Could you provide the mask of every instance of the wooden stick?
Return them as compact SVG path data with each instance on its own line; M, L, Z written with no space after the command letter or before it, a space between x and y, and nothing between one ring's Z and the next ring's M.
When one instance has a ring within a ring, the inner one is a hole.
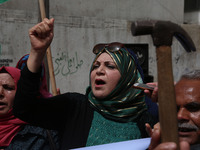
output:
M54 96L57 95L57 91L55 79L55 78L53 65L51 52L50 45L47 49L46 56L47 54L47 59L49 72L51 85L52 91L52 93ZM42 21L45 17L46 19L46 16L44 2L43 0L39 0L40 11L41 15L41 16Z
M162 142L175 142L177 145L177 150L179 150L179 146L178 127L177 113L176 102L175 93L173 76L172 61L172 56L171 47L167 46L161 46L156 48L158 77L158 93L159 113L159 117L161 128L161 138Z

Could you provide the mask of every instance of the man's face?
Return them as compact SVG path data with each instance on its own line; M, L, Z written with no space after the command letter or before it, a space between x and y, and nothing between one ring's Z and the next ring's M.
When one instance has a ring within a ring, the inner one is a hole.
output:
M10 109L12 108L13 104L14 97L16 92L14 80L8 73L0 73L0 116L3 115L7 114Z
M182 79L175 85L176 97L177 109L178 113L177 113L179 125L178 124L179 134L179 139L182 141L186 141L190 143L191 144L200 143L200 81L198 80L192 80Z

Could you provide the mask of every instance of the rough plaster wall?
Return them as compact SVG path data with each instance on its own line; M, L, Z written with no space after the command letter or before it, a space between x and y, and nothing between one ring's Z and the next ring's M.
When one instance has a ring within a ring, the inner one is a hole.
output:
M55 17L55 32L54 39L51 46L57 87L61 88L61 94L65 91L74 91L84 93L89 81L89 70L94 56L91 52L94 44L117 41L124 43L149 43L149 74L154 76L155 82L157 79L157 75L155 47L153 45L151 36L132 37L130 27L131 21L145 19L150 19L169 20L179 24L183 23L183 0L165 1L167 0L125 0L89 0L85 1L81 0L50 0L50 17ZM16 63L21 56L29 52L30 46L28 35L28 29L39 21L38 1L16 0L11 0L0 5L1 20L0 23L0 35L1 33L0 40L1 52L0 59L10 59L14 62L8 64L14 67ZM176 50L173 50L174 76L176 80L182 71L192 67L197 68L199 63L198 57L198 53L188 55L176 39L174 39L172 48ZM199 32L199 28L196 28L188 26L187 29L192 34ZM196 42L200 41L198 36L193 36ZM192 57L192 61L187 61Z
M38 22L38 13L35 12L30 10L31 11L20 9L15 9L11 8L7 9L7 5L10 6L14 6L12 7L17 8L17 4L13 3L13 1L9 1L0 5L0 55L1 65L5 65L14 66L20 57L29 52L30 46L30 44L28 36L28 29L34 25ZM8 63L6 62L8 59ZM2 61L4 62L6 63L2 63Z
M101 18L107 18L116 19L121 20L119 19L125 20L146 19L150 18L153 19L159 19L170 20L178 23L182 23L183 19L183 15L184 1L182 0L176 0L168 2L169 1L163 0L86 0L77 0L71 1L67 0L63 0L61 1L50 1L51 6L53 6L50 11L52 15L67 16L83 16ZM178 7L178 12L177 10Z
M174 77L176 81L178 80L182 73L183 73L194 70L195 69L200 69L200 44L199 46L200 40L200 26L198 25L192 24L184 24L181 26L185 29L192 39L196 47L196 51L195 52L187 53L181 45L177 40L173 43L175 43L173 47L173 63Z

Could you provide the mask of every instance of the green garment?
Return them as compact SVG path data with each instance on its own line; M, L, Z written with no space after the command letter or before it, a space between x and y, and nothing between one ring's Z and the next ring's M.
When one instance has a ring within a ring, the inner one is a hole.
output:
M95 110L94 115L94 119L93 119L91 128L89 134L86 146L92 146L97 145L110 143L124 141L136 139L141 138L140 130L139 129L137 125L138 124L134 122L122 123L113 121L106 119L101 115L97 112Z

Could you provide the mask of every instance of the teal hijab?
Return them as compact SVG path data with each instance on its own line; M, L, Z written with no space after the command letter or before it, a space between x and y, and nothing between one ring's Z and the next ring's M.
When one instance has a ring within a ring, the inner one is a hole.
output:
M108 53L114 61L116 64L121 74L121 78L119 82L115 88L108 96L103 99L98 99L94 96L92 91L91 88L91 83L90 81L90 85L87 89L89 102L95 107L97 111L107 118L121 122L125 122L136 121L136 120L140 114L146 110L147 110L147 105L146 107L144 92L141 90L133 88L132 87L134 83L143 83L140 72L138 71L137 66L135 62L135 58L128 52L126 48L121 48L120 50L115 52L111 52L105 49L97 54L93 62L94 63L99 56L104 52ZM91 67L90 72L91 74L92 68L92 67Z

